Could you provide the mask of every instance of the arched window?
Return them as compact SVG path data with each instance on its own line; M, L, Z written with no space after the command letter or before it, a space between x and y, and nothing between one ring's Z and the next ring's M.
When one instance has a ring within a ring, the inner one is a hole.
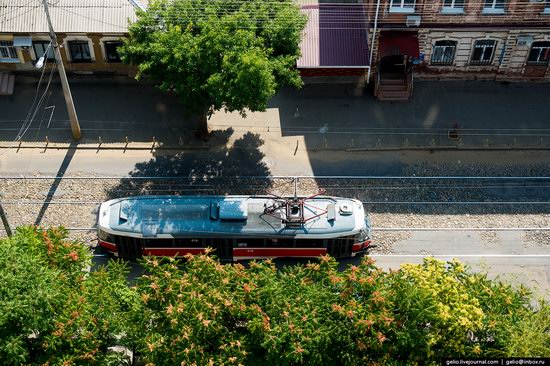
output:
M537 65L544 66L549 64L550 56L550 40L545 42L534 42L530 50L527 61L527 65Z
M456 51L457 41L441 40L435 42L432 53L431 58L431 65L450 65L453 63Z

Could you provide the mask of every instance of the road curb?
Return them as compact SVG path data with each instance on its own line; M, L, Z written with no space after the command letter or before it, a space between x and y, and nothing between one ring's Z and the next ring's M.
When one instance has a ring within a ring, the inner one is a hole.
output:
M61 150L66 150L75 148L79 150L94 150L98 151L102 150L107 151L111 150L148 151L175 150L210 150L213 146L207 144L199 145L185 145L174 144L158 146L158 143L100 143L46 143L42 142L38 143L28 142L23 143L5 142L0 142L0 149L13 149L18 150L22 149ZM391 147L336 148L313 148L305 150L312 152L348 152L352 153L365 152L415 151L550 151L550 146L527 146L523 147L515 146L467 146L395 146ZM288 149L293 149L290 145Z
M14 149L18 150L22 149L63 150L75 149L80 150L97 150L95 151L104 150L134 150L141 151L146 150L150 151L165 150L208 150L212 147L208 145L180 145L154 146L151 144L137 143L119 144L121 143L113 144L106 143L102 144L88 144L52 143L29 143L17 144L13 143L4 144L0 143L0 149Z

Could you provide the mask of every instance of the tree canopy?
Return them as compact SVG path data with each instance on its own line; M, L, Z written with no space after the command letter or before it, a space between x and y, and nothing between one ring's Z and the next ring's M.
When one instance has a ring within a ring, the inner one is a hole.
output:
M123 61L135 64L138 68L138 79L144 73L159 81L161 91L174 90L190 113L200 115L204 129L207 114L217 110L237 111L244 115L246 110L257 111L265 110L268 101L282 85L301 86L302 82L294 66L300 54L299 45L302 31L307 19L300 11L294 0L277 0L273 1L251 0L153 0L145 12L138 12L138 20L129 26L129 36L119 50Z

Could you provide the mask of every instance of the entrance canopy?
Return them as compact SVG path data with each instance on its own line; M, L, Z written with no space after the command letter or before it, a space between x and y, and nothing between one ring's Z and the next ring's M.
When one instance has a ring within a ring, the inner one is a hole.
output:
M363 3L332 4L323 4L303 5L301 11L309 17L306 25L300 47L302 55L297 62L298 69L311 68L363 68L368 67L368 48L365 10Z
M379 49L378 54L380 59L387 56L402 55L410 56L415 59L419 59L419 46L417 34L412 32L381 32L379 40Z

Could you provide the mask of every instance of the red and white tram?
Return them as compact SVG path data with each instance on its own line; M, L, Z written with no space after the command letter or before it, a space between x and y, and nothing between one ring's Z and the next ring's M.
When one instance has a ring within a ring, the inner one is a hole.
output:
M147 255L164 256L181 256L202 253L208 247L215 249L214 254L224 261L281 257L315 257L326 254L339 258L354 256L363 251L370 245L370 223L365 216L363 204L359 200L316 195L309 197L286 198L273 196L142 196L114 199L103 203L99 209L98 232L99 245L118 257L132 259Z

